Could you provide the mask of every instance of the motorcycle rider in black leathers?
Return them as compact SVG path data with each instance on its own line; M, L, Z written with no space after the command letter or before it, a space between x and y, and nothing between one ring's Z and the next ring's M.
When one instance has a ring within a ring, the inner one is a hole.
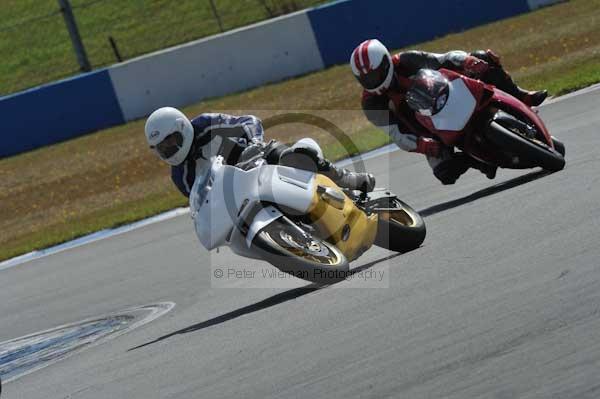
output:
M264 134L261 120L252 115L236 116L219 113L203 113L190 121L179 109L164 107L153 112L147 120L145 127L145 136L150 147L163 160L171 165L171 176L174 183L181 193L188 197L196 176L200 176L205 168L209 167L211 157L217 155L223 156L227 164L233 165L249 161L258 154L272 164L277 164L311 170L326 175L342 188L372 191L375 185L375 178L369 173L357 173L341 168L324 158L319 146L311 139L303 139L290 147L275 141L264 143Z
M497 55L490 50L473 52L469 54L463 51L452 51L442 54L419 51L405 51L392 56L384 45L377 39L363 41L352 53L350 63L354 75L363 87L362 106L366 116L372 123L388 133L392 139L401 149L426 155L435 176L444 184L454 184L459 177L471 167L478 169L490 179L495 178L496 168L480 162L461 152L456 153L453 148L446 146L439 140L429 137L426 129L418 123L414 116L414 111L408 106L405 95L411 84L410 76L414 75L421 69L435 69L446 68L493 85L517 98L527 105L532 106L540 105L548 95L546 91L527 91L517 86L509 75L503 68Z

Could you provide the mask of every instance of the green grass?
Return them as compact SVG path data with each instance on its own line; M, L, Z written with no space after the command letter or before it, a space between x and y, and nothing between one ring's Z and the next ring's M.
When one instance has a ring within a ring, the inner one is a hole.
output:
M134 200L128 202L114 203L86 214L80 218L75 218L66 223L60 223L53 225L51 229L43 229L35 231L28 235L12 242L10 248L3 248L0 252L0 261L9 258L37 249L44 248L110 227L113 228L161 213L179 206L186 206L187 202L180 195L173 193L166 195L161 193L148 196L142 202Z
M116 59L108 40L109 35L114 38L123 58L126 59L221 32L210 6L209 0L70 0L91 65L95 68L115 63ZM62 15L58 11L57 0L3 0L0 9L0 53L4 56L0 68L0 95L6 94L75 74L79 69ZM324 2L321 0L215 0L218 13L221 17L224 30L228 30L292 11Z
M577 62L567 65L563 68L557 68L550 74L545 74L535 75L527 79L522 80L526 83L530 83L530 87L546 88L556 96L562 95L591 85L600 82L600 58L596 58Z
M10 158L0 160L0 260L35 249L59 243L99 229L115 226L186 204L186 200L174 188L170 181L168 168L147 149L143 134L143 120L131 123ZM552 94L562 94L600 81L600 0L573 0L566 3L445 37L413 47L440 52L458 48L467 49L492 48L502 55L503 63L521 85L528 88L549 88ZM342 65L284 82L192 105L183 110L189 117L208 111L226 111L234 113L253 113L266 120L282 112L305 110L330 120L346 134L347 138L341 141L325 131L306 124L297 123L268 129L267 136L289 142L305 136L314 137L323 146L328 157L335 159L380 146L388 142L388 138L369 124L360 111L360 89L346 66ZM351 152L346 150L350 142Z

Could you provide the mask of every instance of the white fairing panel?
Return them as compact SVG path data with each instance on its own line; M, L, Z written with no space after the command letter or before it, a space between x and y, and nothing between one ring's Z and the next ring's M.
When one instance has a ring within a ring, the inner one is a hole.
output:
M476 106L476 100L462 79L459 78L449 82L449 97L443 109L436 114L430 117L433 124L436 129L442 131L462 131L472 116Z
M257 233L265 227L283 215L282 213L272 206L268 206L257 213L249 229L248 233L246 237L246 244L248 248L250 248L253 240Z
M224 205L223 186L224 168L221 160L218 160L208 169L204 175L198 175L192 187L189 199L191 215L194 221L195 230L199 240L205 248L209 250L215 248L224 244L230 231L232 230L235 220L228 216L228 208ZM224 206L217 206L221 204Z
M268 165L259 168L258 187L260 200L274 203L285 206L301 213L306 213L312 203L315 182L314 173L307 171L281 166Z
M241 207L248 207L259 201L270 202L285 206L301 213L306 212L310 206L313 196L313 191L315 182L313 173L274 165L264 165L247 171L231 166L223 165L222 158L218 157L213 162L210 170L203 176L198 176L192 188L190 196L190 208L197 235L203 246L208 250L228 244L228 239L237 223Z

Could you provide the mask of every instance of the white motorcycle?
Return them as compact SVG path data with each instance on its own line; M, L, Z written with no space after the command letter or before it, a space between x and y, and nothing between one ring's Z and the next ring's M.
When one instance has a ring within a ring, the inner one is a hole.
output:
M398 252L410 251L420 246L426 235L425 223L416 211L385 189L378 189L368 194L357 191L343 190L326 176L308 171L260 162L245 170L239 167L225 164L222 156L214 156L204 174L197 177L190 194L190 208L197 235L203 246L209 250L228 245L236 254L246 257L265 260L282 271L312 282L329 283L349 276L349 264L374 244Z

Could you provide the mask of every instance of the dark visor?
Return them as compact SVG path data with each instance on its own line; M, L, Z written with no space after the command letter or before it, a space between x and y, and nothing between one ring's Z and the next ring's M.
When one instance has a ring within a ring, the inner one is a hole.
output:
M166 159L170 158L182 147L183 143L183 136L181 132L177 131L168 136L155 147L156 151L161 158Z
M388 74L390 67L390 63L388 57L384 57L379 67L365 74L361 73L357 78L359 82L365 89L370 90L374 89L378 87L383 84Z

